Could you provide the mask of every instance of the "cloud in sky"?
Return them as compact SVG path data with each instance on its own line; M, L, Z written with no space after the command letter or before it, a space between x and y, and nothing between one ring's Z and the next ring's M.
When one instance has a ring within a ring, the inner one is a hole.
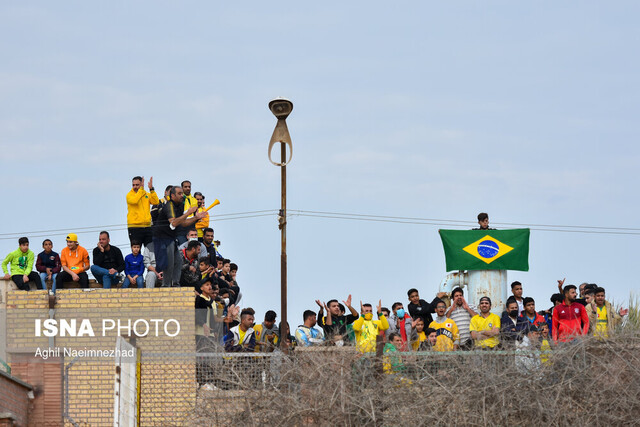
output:
M279 170L267 161L267 145L276 122L266 107L272 97L287 96L295 103L288 123L294 142L294 158L288 169L289 208L473 221L478 211L488 211L495 222L636 227L638 177L638 59L629 53L636 51L638 5L630 1L607 6L591 1L578 7L547 2L532 5L495 2L476 4L431 3L418 5L359 2L338 5L290 3L253 5L155 2L107 4L35 2L0 6L0 150L0 165L11 206L27 207L22 211L5 209L0 215L5 233L122 224L127 220L124 200L132 175L154 176L157 188L188 179L210 199L219 198L213 222L224 253L239 264L245 302L260 313L279 306L279 235L275 217L216 222L216 214L279 208ZM426 295L433 293L446 271L436 226L357 222L293 216L289 221L290 315L294 320L317 299L343 298L351 291L357 300L405 301L405 288L416 286ZM619 302L634 288L624 273L635 264L636 235L602 235L533 231L530 272L509 274L523 281L526 290L544 307L557 278L602 283ZM112 241L128 251L125 231L115 230ZM15 240L0 240L2 253L15 249ZM90 250L97 236L80 234ZM53 241L59 250L63 244L62 235Z

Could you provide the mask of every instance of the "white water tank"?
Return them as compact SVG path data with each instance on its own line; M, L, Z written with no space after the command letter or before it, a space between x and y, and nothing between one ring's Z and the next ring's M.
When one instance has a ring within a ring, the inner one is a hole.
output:
M477 307L480 299L484 296L488 296L492 302L492 306L491 311L500 316L504 309L507 297L507 270L471 270L464 272L458 272L447 275L440 285L440 291L450 293L456 287L463 287L467 302Z
M488 296L492 302L492 306L491 311L500 316L504 309L507 297L507 270L473 270L468 272L468 284L466 293L468 302L477 306L480 299L484 296Z

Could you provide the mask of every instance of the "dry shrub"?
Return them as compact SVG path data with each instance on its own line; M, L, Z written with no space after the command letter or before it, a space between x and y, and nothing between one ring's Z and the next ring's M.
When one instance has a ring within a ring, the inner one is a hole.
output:
M213 391L200 391L195 410L189 422L200 425L271 425L275 426L336 425L451 425L458 426L522 425L635 425L640 414L640 333L635 330L621 333L607 340L588 338L554 348L548 363L541 363L539 352L500 352L482 351L447 353L402 353L401 370L393 374L382 373L382 360L373 356L363 357L350 348L327 347L310 350L298 349L291 355L217 357L209 373Z

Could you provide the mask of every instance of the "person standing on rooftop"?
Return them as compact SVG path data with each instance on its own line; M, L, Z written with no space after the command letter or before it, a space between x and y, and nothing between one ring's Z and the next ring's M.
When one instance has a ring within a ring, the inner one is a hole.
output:
M137 241L146 246L152 242L152 231L151 226L152 220L150 206L159 204L159 199L153 187L153 177L150 178L148 184L149 192L144 191L144 177L137 176L132 179L132 188L126 196L127 206L128 211L127 218L128 233L130 242Z

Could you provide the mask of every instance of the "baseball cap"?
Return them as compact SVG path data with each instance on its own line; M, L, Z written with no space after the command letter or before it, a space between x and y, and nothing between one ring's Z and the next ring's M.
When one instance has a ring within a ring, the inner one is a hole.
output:
M69 241L78 242L77 234L73 233L69 233L66 237L66 240Z

